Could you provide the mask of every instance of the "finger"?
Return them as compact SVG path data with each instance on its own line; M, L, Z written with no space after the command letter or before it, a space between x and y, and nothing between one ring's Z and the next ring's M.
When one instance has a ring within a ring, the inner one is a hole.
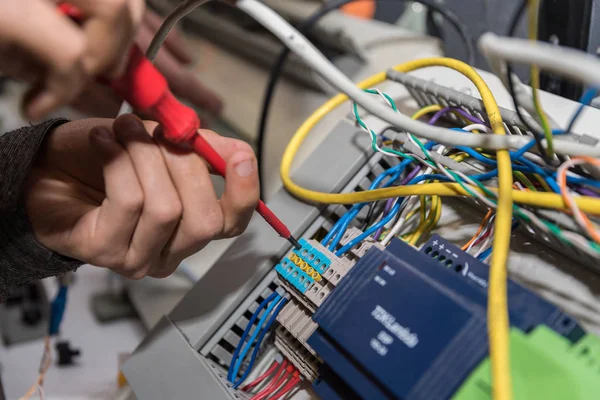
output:
M203 248L206 243L222 234L223 226L223 214L209 174L208 167L198 155L177 148L161 139L160 128L154 133L168 168L172 180L178 193L183 208L181 221L170 242L163 252L163 261L168 264L173 264Z
M159 51L155 60L156 65L166 78L172 91L178 96L187 100L195 106L216 115L222 114L223 104L220 98L212 91L201 84L191 71L190 71L173 57L169 52ZM142 35L138 40L138 44L142 47L148 47L149 41L147 35Z
M86 46L85 37L75 24L59 14L51 3L40 0L32 0L25 2L16 2L8 7L4 7L0 20L0 36L2 40L24 49L35 57L42 64L47 67L47 71L44 84L40 86L35 95L30 97L30 102L25 106L29 118L37 120L60 105L70 101L83 86L85 74L80 62Z
M71 4L81 9L86 17L83 28L86 39L86 51L84 59L84 66L89 74L94 76L100 73L113 77L120 75L124 69L127 61L127 56L138 26L140 24L144 9L144 0L107 0L103 1L91 0L70 0Z
M124 148L118 143L110 130L104 127L93 128L90 134L90 139L94 147L98 149L104 159L103 170L105 186L105 198L101 205L94 212L87 214L77 227L78 231L72 236L81 239L75 246L89 251L82 258L98 265L113 266L122 265L126 258L130 242L143 207L144 197L131 159ZM91 237L87 232L92 231Z
M191 63L193 59L186 47L186 46L176 26L174 29L169 32L162 47L165 48L180 62L187 65ZM164 19L153 11L148 9L144 14L143 25L146 31L150 36L150 41L163 23Z
M224 220L223 237L229 237L237 236L245 231L252 216L259 200L259 194L260 190L256 157L249 147L247 150L234 153L227 160L227 169L225 179L225 188L222 196L220 200L220 204L223 211Z
M93 81L86 85L79 96L74 101L70 103L71 107L91 117L108 118L113 117L118 114L119 108L120 110L121 101L111 88Z
M0 72L14 79L29 82L33 82L41 76L43 75L44 71L41 64L30 53L26 52L21 48L10 44L4 45L0 44Z
M130 156L144 195L144 203L141 215L132 238L127 260L127 264L146 270L160 268L158 264L162 250L171 236L180 219L182 211L182 205L163 158L161 151L147 132L141 120L132 115L124 115L116 120L113 127L116 139L124 146Z
M221 208L223 213L223 228L222 237L230 237L239 235L245 230L249 221L258 202L260 189L256 158L250 145L242 141L221 136L212 131L200 130L199 132L225 161L227 166L225 180L225 189L220 201Z

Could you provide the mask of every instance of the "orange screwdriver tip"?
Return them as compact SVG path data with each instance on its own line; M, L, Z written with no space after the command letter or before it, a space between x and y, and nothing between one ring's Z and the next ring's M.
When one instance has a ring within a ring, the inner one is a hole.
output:
M286 239L297 249L300 250L302 247L298 241L291 235Z

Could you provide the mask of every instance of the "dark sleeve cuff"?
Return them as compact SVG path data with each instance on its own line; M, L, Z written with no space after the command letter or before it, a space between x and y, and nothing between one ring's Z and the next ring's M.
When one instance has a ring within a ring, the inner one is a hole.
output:
M54 119L37 125L24 127L14 131L0 135L0 214L6 211L12 211L16 209L20 197L24 182L36 157L38 151L47 133L68 121L64 119Z
M26 127L0 136L0 303L15 288L25 283L51 276L59 275L76 268L84 263L62 256L40 245L35 238L24 209L19 206L19 200L25 180L46 134L54 128L68 121L62 120L53 120L34 126Z
M37 242L31 228L24 209L18 208L17 210L0 218L0 303L15 288L26 283L52 276L56 276L75 269L81 266L83 262L62 256L46 248Z

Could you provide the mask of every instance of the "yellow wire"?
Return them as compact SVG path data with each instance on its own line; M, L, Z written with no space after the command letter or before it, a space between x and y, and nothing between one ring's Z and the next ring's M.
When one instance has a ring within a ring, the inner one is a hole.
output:
M513 171L514 175L522 183L529 189L534 191L538 191L537 190L530 180L522 173L518 171Z
M411 117L413 119L419 119L424 116L430 113L439 111L443 108L441 105L433 104L434 105L429 105L422 108L415 112Z
M512 196L517 197L512 188L512 174L511 161L507 150L497 151L498 173L498 199L491 265L488 304L488 327L494 396L495 400L510 400L512 396L509 355L509 329L506 299L506 265L510 244L512 216ZM339 194L322 193L306 189L293 182L290 176L290 170L294 156L302 143L316 124L331 111L349 99L345 94L339 94L327 102L313 113L298 130L288 145L282 159L281 176L285 187L296 196L309 201L325 203L349 204L358 199L362 202L375 200L375 196L405 197L406 195L427 194L443 195L460 193L464 195L464 190L457 184L436 183L381 189L357 193ZM468 65L460 61L446 58L426 58L407 62L393 68L400 72L407 72L417 69L432 66L445 66L456 70L470 79L480 92L494 134L505 134L497 103L483 79ZM386 73L382 72L367 79L358 85L364 89L374 86L386 80ZM555 195L560 207L564 209L564 204L560 196Z
M409 244L413 245L413 246L417 244L423 235L427 235L437 224L441 216L442 209L441 204L441 198L438 196L432 196L431 207L430 211L425 222L418 226L417 230L414 233L408 240Z
M433 211L433 199L431 205L432 208L428 215L427 212L427 197L423 196L420 196L420 206L418 210L420 211L420 222L415 231L409 236L408 241L409 244L414 245L416 241L421 235L428 223L429 217Z
M539 174L535 174L533 175L540 184L544 189L546 192L553 193L553 191L549 186L545 180L546 179L542 178Z
M540 120L541 125L547 142L547 149L549 156L553 157L554 156L552 131L551 130L548 119L544 111L540 102L538 92L540 84L539 73L540 73L539 68L535 65L531 65L530 71L532 92L533 103ZM537 41L538 14L539 12L539 0L528 0L528 35L530 40Z

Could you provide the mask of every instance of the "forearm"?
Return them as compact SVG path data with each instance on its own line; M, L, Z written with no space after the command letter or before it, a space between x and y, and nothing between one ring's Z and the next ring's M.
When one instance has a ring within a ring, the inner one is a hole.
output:
M0 136L0 303L13 288L25 283L50 276L57 275L76 268L83 263L74 260L65 258L45 248L37 242L31 228L24 209L21 204L21 195L27 175L46 134L53 128L65 122L65 120L54 120L35 126L26 127Z

